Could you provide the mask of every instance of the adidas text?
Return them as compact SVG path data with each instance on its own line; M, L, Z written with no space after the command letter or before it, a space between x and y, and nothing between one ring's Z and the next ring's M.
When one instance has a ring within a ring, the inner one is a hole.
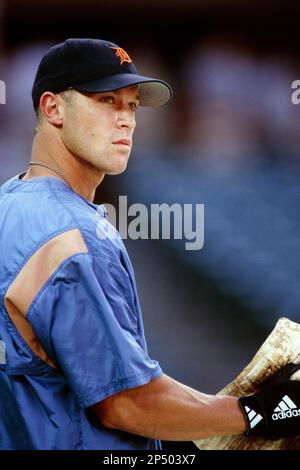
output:
M300 416L300 409L297 409L297 406L291 398L287 395L286 395L284 396L283 396L278 405L274 410L274 412L272 415L272 420L284 419L289 418Z
M294 410L282 411L281 411L277 413L273 413L272 416L272 420L284 419L289 418L300 416L300 409L292 409Z

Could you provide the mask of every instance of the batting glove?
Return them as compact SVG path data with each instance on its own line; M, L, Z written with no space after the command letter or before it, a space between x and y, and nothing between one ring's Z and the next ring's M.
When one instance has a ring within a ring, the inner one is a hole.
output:
M289 363L285 366L276 374L265 382L263 384L261 389L253 395L239 398L239 404L247 423L247 427L246 436L258 435L267 437L274 440L283 437L300 435L300 381L289 379L296 371L300 369L300 364Z

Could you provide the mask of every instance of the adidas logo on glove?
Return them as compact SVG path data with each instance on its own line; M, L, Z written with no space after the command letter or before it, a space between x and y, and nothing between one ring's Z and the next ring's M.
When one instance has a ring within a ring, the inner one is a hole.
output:
M261 415L248 407L249 406L245 406L245 409L249 419L250 428L252 429L263 419Z
M272 420L284 419L294 417L300 416L300 409L297 409L297 407L293 401L287 396L289 395L285 395L281 400L278 405L274 410L274 412L272 415Z
M273 376L266 380L257 392L251 395L240 397L238 402L246 420L247 429L245 435L248 436L264 436L273 439L278 439L283 437L300 436L300 380L291 380L291 376L300 369L300 364L288 363Z

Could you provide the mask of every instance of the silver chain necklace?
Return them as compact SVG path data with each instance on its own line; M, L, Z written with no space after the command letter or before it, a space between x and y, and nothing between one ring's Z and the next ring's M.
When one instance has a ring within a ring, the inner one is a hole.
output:
M73 190L72 186L71 185L68 180L62 173L51 166L47 164L39 162L33 162L35 161L31 162L30 161L29 165L38 165L47 168L51 170L61 177L70 189Z

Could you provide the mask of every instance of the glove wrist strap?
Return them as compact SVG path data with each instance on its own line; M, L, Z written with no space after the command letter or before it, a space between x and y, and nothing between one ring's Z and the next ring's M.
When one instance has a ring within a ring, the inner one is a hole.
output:
M241 409L245 418L247 425L247 430L245 434L246 436L257 435L266 435L266 423L263 410L259 402L255 396L247 396L239 398L238 402Z

